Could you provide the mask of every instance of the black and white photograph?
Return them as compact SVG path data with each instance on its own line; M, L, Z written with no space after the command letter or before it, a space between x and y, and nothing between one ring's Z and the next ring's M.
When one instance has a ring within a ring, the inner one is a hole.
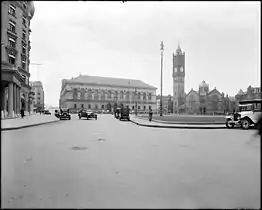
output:
M8 209L52 208L91 209L129 208L153 209L261 209L261 100L261 1L30 1L1 1L1 208Z

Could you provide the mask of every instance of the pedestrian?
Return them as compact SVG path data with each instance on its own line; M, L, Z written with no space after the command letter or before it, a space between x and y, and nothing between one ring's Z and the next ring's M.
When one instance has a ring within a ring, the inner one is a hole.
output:
M153 114L151 107L149 109L149 120L151 123Z
M24 116L24 109L22 108L20 112L21 114L21 118L25 117Z

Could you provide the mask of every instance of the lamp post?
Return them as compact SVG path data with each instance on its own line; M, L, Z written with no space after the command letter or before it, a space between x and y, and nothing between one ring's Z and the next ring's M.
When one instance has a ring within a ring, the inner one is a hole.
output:
M134 106L136 106L135 110L135 114L137 117L137 88L135 88L135 98L136 102L135 100L136 105Z
M164 45L162 40L160 45L161 59L161 90L160 105L160 116L164 115L163 114L163 108L162 104L163 106L162 95L162 81L163 67L163 59Z

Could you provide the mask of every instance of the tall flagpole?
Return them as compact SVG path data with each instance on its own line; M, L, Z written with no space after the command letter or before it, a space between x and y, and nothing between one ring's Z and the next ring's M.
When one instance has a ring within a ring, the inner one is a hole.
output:
M162 83L163 69L163 59L164 45L162 40L160 45L161 57L161 91L160 106L160 116L164 115L163 114L163 108L162 93L162 85L163 81Z

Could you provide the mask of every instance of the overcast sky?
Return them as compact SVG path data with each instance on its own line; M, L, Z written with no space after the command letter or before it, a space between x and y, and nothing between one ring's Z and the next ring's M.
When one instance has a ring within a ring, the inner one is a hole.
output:
M115 77L139 79L151 85L159 87L156 94L160 93L160 40L164 41L165 50L164 55L163 94L172 94L172 52L176 50L178 43L186 54L185 76L185 87L186 93L192 89L197 90L200 83L204 80L209 84L211 89L215 87L220 91L233 97L241 88L245 91L248 86L260 86L260 2L124 2L96 2L80 1L68 2L64 1L56 2L35 1L35 13L31 23L32 32L30 37L32 47L30 57L31 63L42 63L37 74L37 66L30 66L31 81L39 79L43 82L45 94L45 103L51 105L58 105L62 79L67 79L78 76L79 72L86 75Z

